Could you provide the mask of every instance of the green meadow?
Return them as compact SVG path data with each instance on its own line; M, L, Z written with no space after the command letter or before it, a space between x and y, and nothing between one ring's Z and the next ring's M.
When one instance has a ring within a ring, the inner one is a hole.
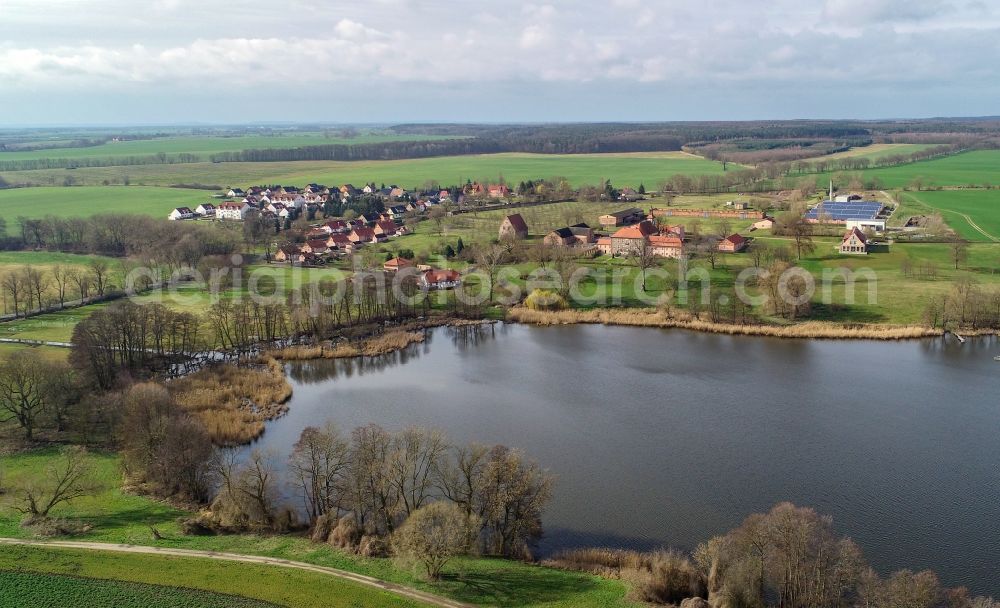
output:
M866 177L878 177L885 188L893 189L907 187L917 178L921 179L924 187L934 186L938 187L981 186L985 184L1000 185L1000 150L981 150L896 166L869 170L863 172ZM830 172L821 176L818 181L824 183L836 173Z

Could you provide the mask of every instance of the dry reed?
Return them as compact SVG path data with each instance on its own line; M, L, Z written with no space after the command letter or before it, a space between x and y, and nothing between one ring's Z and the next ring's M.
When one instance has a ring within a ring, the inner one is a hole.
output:
M668 316L660 310L639 308L545 311L530 310L524 307L514 307L508 313L508 321L539 325L553 325L582 323L669 328L677 328L721 334L792 338L900 340L942 335L940 330L917 326L908 326L873 324L841 324L830 322L808 321L785 325L741 325L711 322L688 316Z
M287 411L287 401L291 398L292 389L286 380L281 364L273 358L265 357L250 365L221 364L209 367L170 382L168 386L177 403L200 419L217 445L234 445L247 443L260 436L264 431L264 422L279 417Z
M426 337L423 331L415 331L395 330L354 343L346 342L335 344L325 344L305 346L293 346L271 351L266 354L276 359L291 361L296 360L327 359L347 358L361 356L377 356L391 353L405 348L412 344L423 342Z

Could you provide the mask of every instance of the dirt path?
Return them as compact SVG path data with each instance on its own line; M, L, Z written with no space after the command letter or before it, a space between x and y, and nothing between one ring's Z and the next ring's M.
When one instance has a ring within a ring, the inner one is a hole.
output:
M39 541L5 538L0 538L0 545L16 545L49 548L78 549L127 553L210 559L225 561L250 563L302 570L326 575L355 583L362 586L383 591L441 608L472 608L472 605L445 598L404 586L371 577L337 569L277 558L205 551L91 542L59 541Z

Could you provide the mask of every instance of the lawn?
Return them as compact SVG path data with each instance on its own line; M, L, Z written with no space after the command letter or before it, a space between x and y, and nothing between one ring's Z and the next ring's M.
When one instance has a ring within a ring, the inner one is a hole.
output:
M195 606L202 608L275 608L276 604L229 595L170 586L154 585L80 577L76 575L39 574L51 570L50 565L37 563L38 558L45 559L54 554L42 551L23 551L15 550L13 555L7 558L0 557L0 561L8 562L17 557L25 561L13 565L17 570L0 570L0 607L29 606L73 606L86 605L90 608L188 608ZM68 556L64 553L57 553L57 558L63 560ZM36 558L36 563L32 565L32 558Z
M196 183L243 187L261 183L300 185L313 182L335 185L346 183L362 184L367 181L419 188L431 179L445 185L461 184L469 180L496 181L502 176L509 184L528 179L564 177L574 185L597 184L603 179L609 179L617 186L645 184L649 188L677 173L696 175L722 173L722 164L680 152L559 155L516 153L459 156L383 161L314 161L259 163L204 163L91 168L6 172L2 174L8 182L61 186L67 177L81 184L121 183L126 175L132 184L169 186L175 184Z
M445 580L431 584L391 559L371 559L345 553L325 545L317 545L299 536L183 536L177 521L185 512L146 498L127 495L120 490L121 478L118 456L103 453L96 458L96 475L101 489L94 496L80 499L69 506L57 508L56 516L75 519L92 525L93 529L73 540L149 545L198 550L210 550L278 557L342 569L410 586L470 603L519 607L543 606L554 608L609 608L634 606L624 598L625 590L621 583L578 573L560 571L507 560L476 558L457 560L447 567ZM214 584L218 575L211 577L212 586L193 585L191 579L175 575L157 580L135 578L147 571L133 555L100 554L99 559L90 559L76 567L83 557L66 559L66 568L57 560L29 558L32 568L42 569L48 561L57 565L43 571L103 578L119 578L136 582L177 584L248 596L289 605L286 601L246 593L244 588L231 590ZM14 486L43 470L55 453L50 449L0 457L0 471L6 487ZM0 537L27 537L31 533L19 525L21 515L11 508L12 495L8 494L0 503ZM272 568L247 579L265 581L276 586L284 571ZM153 539L149 526L155 526L163 538L160 542ZM3 557L10 554L10 548L0 548L0 569L4 569ZM213 563L195 561L207 569ZM225 572L230 572L231 564L224 564Z
M176 188L129 186L85 186L81 187L55 187L21 188L0 190L0 217L6 218L10 232L16 230L19 217L41 218L49 215L63 217L84 217L102 213L122 213L143 214L165 219L172 209L179 206L195 207L201 203L211 201L211 193L201 190Z
M59 342L70 342L74 326L81 320L95 311L107 306L105 302L77 308L68 309L27 318L8 321L0 324L0 338L12 338Z
M43 251L2 251L0 255L0 275L6 270L18 269L26 265L37 267L49 267L58 265L85 268L95 260L100 259L111 265L115 264L116 260L110 257Z
M974 242L1000 242L1000 190L949 190L918 192L903 192L902 196L909 209L924 213L940 211L946 222L964 238Z

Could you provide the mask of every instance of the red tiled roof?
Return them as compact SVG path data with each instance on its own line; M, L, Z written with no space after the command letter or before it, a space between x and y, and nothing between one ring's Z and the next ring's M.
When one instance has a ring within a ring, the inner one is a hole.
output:
M846 232L841 242L848 240L853 234L857 236L858 240L863 243L867 243L867 238L863 232L859 228L855 227Z
M613 238L642 239L656 232L655 226L650 222L641 222L638 224L621 228L612 235Z
M461 276L457 271L449 269L434 269L424 272L424 280L429 284L458 281Z
M528 227L523 217L519 214L507 215L506 219L516 231L521 231L528 232Z
M724 240L728 241L734 245L738 246L746 242L746 238L745 238L738 234L734 234L727 237Z

